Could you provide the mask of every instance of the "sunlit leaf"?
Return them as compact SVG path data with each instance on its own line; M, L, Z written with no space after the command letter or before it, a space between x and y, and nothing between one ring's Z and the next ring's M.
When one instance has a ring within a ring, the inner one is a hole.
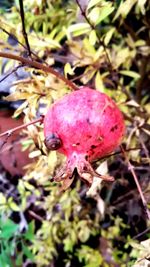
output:
M13 209L11 210L18 212L16 211L20 211L20 207L14 202L12 198L9 198L8 200L8 204L10 208L11 209Z
M90 0L88 4L87 9L89 9L96 5L102 3L100 2L104 2L101 0Z
M138 0L138 5L140 9L142 14L144 15L146 11L146 9L145 5L147 1L148 0Z
M114 28L113 26L106 34L104 38L104 41L105 45L108 45L112 37L116 30L115 26Z
M95 45L95 44L97 40L97 36L95 30L92 30L89 35L89 41L91 45Z
M74 75L74 73L73 69L72 69L70 64L68 63L66 63L64 67L64 73L66 78L68 74L70 75Z
M132 78L136 79L136 80L140 78L140 74L139 74L136 72L128 70L121 70L120 73L126 76L132 77Z
M103 7L97 7L93 8L89 14L89 17L92 22L96 25L104 20L114 11L114 7L109 3L109 4Z
M12 101L23 100L27 99L30 95L29 93L25 92L15 92L10 95L6 96L8 97L3 98L8 101Z
M96 73L95 80L95 88L101 92L104 92L104 85L102 77L99 71Z
M116 20L120 15L124 18L127 16L130 11L137 1L138 0L131 0L133 1L129 0L124 0L126 1L121 1L120 5L115 15L114 20Z
M74 24L68 27L68 30L71 34L72 32L72 35L76 37L77 36L81 36L79 35L85 34L89 32L91 28L89 24L87 23L76 23L78 24Z

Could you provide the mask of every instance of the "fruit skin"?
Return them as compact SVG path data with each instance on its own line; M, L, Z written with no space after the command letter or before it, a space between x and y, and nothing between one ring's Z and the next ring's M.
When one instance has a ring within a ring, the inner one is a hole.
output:
M44 125L45 145L51 150L58 149L59 152L67 156L67 162L65 168L54 178L57 180L66 180L66 184L69 183L69 177L72 177L75 168L80 176L90 184L92 184L93 176L96 175L89 162L102 157L110 153L120 144L125 131L125 126L122 113L120 111L113 100L105 94L87 87L82 87L80 90L72 92L53 104L48 111L44 119ZM102 178L110 180L108 176Z

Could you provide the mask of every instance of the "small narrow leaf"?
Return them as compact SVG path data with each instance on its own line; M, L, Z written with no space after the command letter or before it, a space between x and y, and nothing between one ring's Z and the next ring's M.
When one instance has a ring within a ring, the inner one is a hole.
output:
M132 78L136 79L136 80L140 78L140 74L139 74L136 72L128 70L123 70L121 71L120 72L120 73L126 76L132 77Z
M74 72L72 68L71 67L70 63L66 63L64 67L64 73L66 78L68 74L70 75L74 75Z
M78 24L74 24L70 26L69 27L68 29L69 33L73 33L71 34L76 37L76 36L80 36L80 35L88 33L91 29L90 25L87 23L76 23Z

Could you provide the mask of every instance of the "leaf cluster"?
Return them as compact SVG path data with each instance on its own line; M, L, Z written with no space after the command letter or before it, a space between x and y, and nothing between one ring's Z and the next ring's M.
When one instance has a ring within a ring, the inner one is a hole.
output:
M18 180L16 188L17 194L7 197L6 192L0 193L0 211L1 215L0 234L0 265L5 266L22 265L27 260L39 266L57 265L60 260L63 266L77 266L92 267L105 266L130 266L138 255L137 249L130 249L135 246L135 242L131 242L133 236L145 230L147 221L141 210L139 198L127 166L122 155L113 156L109 158L107 163L110 172L116 179L113 185L98 185L95 190L96 194L89 199L85 194L85 186L77 182L74 188L63 193L59 192L59 184L50 181L58 168L66 159L55 151L48 153L44 144L43 126L40 124L30 126L22 132L26 137L22 144L23 150L29 149L29 157L34 160L26 167L26 174ZM127 129L123 145L129 151L128 156L135 168L148 203L150 203L149 193L150 189L148 177L149 173L149 156L150 116L149 91L150 82L149 75L150 71L148 62L150 57L149 46L150 42L149 29L149 1L131 0L116 1L91 0L84 5L84 1L66 1L60 0L38 1L24 0L26 29L32 53L32 58L50 66L78 85L88 85L109 95L117 102L125 117ZM34 69L29 66L21 65L27 75L23 78L9 84L12 93L6 97L5 101L22 101L20 106L14 111L14 119L23 114L25 124L46 112L48 107L55 101L71 90L57 77L41 70ZM12 53L27 57L18 4L16 3L9 10L3 9L0 16L0 49ZM20 231L19 227L13 220L14 213L23 213L27 220L25 232ZM4 61L0 58L1 65L0 70L5 75L19 64L11 60ZM94 166L99 167L99 160ZM135 147L139 149L129 150ZM102 198L106 205L102 204ZM19 257L15 259L18 252ZM101 215L102 207L104 211ZM148 235L144 235L145 240Z

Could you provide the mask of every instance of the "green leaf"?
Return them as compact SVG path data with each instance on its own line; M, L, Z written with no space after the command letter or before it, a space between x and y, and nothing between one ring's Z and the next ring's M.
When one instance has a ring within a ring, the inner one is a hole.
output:
M88 5L87 10L93 7L103 1L101 0L93 0L89 1Z
M105 45L108 45L112 37L115 32L116 28L114 27L112 27L106 34L104 40Z
M127 0L123 2L124 1L122 1L117 11L113 20L116 20L120 15L124 18L126 18L126 17L134 5L137 1L138 0L131 0L133 1L129 0Z
M0 235L1 238L5 238L8 239L14 236L18 230L19 226L9 219L6 220L8 221L4 222L6 223L2 225Z
M96 31L94 30L92 30L89 35L89 41L91 45L95 45L97 38Z
M28 228L28 229L24 235L25 239L32 241L35 237L34 234L35 229L35 225L34 221L33 221L29 223Z
M0 266L3 267L13 267L9 264L12 264L10 262L10 258L9 260L7 253L6 255L5 251L2 251L2 253L0 253Z
M72 68L71 67L70 63L66 63L64 67L64 73L66 78L68 74L70 75L74 75L74 72Z
M78 234L78 237L80 241L84 243L85 242L89 239L90 235L90 230L87 226L81 229L80 230Z
M0 210L3 209L4 206L7 205L7 201L5 196L3 195L4 194L0 192Z
M93 24L94 23L96 25L103 21L106 18L114 11L114 7L110 4L107 5L103 7L97 7L93 8L91 12L89 13L89 17Z
M27 246L24 245L22 246L24 255L29 259L33 261L34 260L34 256L30 250Z
M65 238L63 242L64 246L64 251L67 252L72 252L73 250L74 244L70 238Z
M16 266L23 266L23 253L21 252L17 255L16 260Z
M102 77L99 71L96 73L95 80L95 88L101 92L104 92L104 85Z
M33 185L26 181L24 181L24 185L26 189L32 192L36 189L35 188Z
M120 73L126 76L132 77L132 78L136 79L136 80L140 78L140 75L136 72L128 70L123 70L118 73Z
M147 0L138 0L138 5L140 9L142 14L145 15L146 9L145 5Z
M88 33L91 29L90 25L87 23L76 23L78 24L74 24L68 27L68 29L69 33L73 33L71 34L76 37L76 36L80 36L80 35Z
M16 211L20 211L20 207L14 202L12 197L11 196L8 200L8 205L10 209L13 209L11 210L18 212Z

